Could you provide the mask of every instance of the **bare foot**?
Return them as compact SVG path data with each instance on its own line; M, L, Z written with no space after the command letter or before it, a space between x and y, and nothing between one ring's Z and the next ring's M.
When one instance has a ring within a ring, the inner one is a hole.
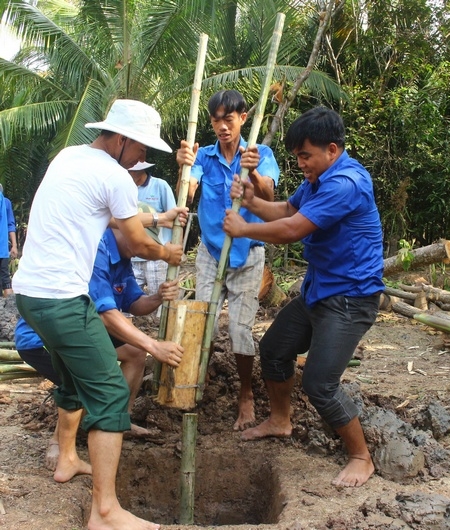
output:
M372 460L363 458L350 457L347 465L339 474L336 478L332 480L332 484L336 486L353 487L359 487L366 483L370 477L371 477L375 470Z
M57 482L63 483L71 480L74 476L82 474L92 474L92 469L90 464L78 458L78 456L73 459L67 459L63 461L60 457L58 463L56 469L54 473L54 480Z
M255 427L247 429L241 434L241 439L245 441L249 441L263 438L268 437L287 437L291 436L292 432L292 426L290 422L283 424L278 425L269 418L260 424Z
M255 421L254 404L253 397L249 398L243 398L241 397L239 401L239 414L237 419L233 427L233 431L241 431L252 425Z
M132 435L137 437L146 436L150 434L150 431L147 429L137 425L133 423L131 423L131 428L130 430Z
M129 512L123 509L117 503L117 507L108 511L106 514L101 514L96 512L91 514L88 524L88 530L158 530L160 525L150 522L144 520L135 516Z
M59 454L59 443L53 440L49 440L48 447L47 449L45 462L47 469L52 470L50 471L55 471L58 462Z

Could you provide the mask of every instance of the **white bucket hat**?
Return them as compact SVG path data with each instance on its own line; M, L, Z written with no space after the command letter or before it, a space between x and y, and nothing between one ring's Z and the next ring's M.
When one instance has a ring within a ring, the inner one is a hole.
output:
M91 123L87 123L84 127L111 131L120 134L145 145L159 150L171 153L173 151L168 144L160 138L161 118L158 112L150 106L136 100L122 99L117 99L112 105L105 120L101 122Z
M139 162L134 166L128 169L128 171L141 171L149 168L155 165L147 162Z

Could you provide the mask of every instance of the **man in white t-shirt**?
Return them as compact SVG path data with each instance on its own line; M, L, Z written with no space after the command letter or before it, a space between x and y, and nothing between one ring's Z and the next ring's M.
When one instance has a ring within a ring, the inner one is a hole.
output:
M138 188L138 199L140 204L143 203L149 207L158 215L176 207L176 202L173 191L167 182L163 179L152 176L149 172L149 168L154 165L147 162L139 162L129 170L130 174ZM156 294L161 284L166 280L168 264L163 260L144 260L138 257L133 257L132 260L133 271L138 285L142 288L146 287L149 295ZM171 241L172 235L172 229L163 227L159 229L158 237L161 243L164 244Z
M147 146L171 153L171 149L160 137L161 118L155 109L135 100L115 100L104 122L85 124L89 128L101 129L100 135L90 144L65 148L52 161L36 194L31 209L26 239L18 270L12 279L19 312L42 339L52 358L52 362L62 382L54 395L60 414L60 456L54 475L56 481L65 482L78 474L93 473L92 506L88 526L89 530L156 530L159 526L136 517L121 507L116 496L115 482L124 431L130 429L130 418L127 410L129 390L118 364L115 349L87 291L99 242L112 216L134 254L146 259L161 259L178 266L182 256L181 245L160 245L147 235L137 214L137 189L127 170L145 159ZM160 361L177 368L184 349L174 342L159 342L155 340L150 354ZM78 458L75 444L76 432L83 408L86 412L81 423L87 432L91 466ZM172 220L187 209L176 208L166 215Z

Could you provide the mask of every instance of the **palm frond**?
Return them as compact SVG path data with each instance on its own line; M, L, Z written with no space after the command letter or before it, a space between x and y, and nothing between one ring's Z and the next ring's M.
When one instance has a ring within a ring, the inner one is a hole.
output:
M52 144L52 149L50 153L50 158L52 158L63 148L72 145L78 145L91 142L98 133L98 131L85 128L85 123L99 121L103 119L107 109L114 98L112 93L108 94L104 89L103 85L94 80L91 80L80 98L76 107L65 127L57 134Z
M3 149L7 149L15 141L33 136L39 136L44 134L48 134L49 130L56 129L58 123L65 120L75 102L66 100L54 100L47 102L41 102L28 104L23 106L10 108L0 111L0 131L1 145Z

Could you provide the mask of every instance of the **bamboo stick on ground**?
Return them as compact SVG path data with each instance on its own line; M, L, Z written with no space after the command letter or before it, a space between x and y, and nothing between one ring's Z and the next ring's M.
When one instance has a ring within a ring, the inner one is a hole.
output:
M15 349L16 347L15 342L7 341L3 342L0 342L0 348L4 348Z
M8 349L0 348L0 361L14 361L23 362L22 358L20 356L17 351L18 350L12 349Z
M193 147L197 128L198 113L202 81L206 56L208 37L206 34L200 34L199 46L192 90L186 141ZM190 166L183 165L177 202L177 207L182 207L186 206L190 176ZM161 310L158 338L165 341L166 336L169 302L163 302ZM177 217L174 223L171 242L178 245L183 245L183 229ZM152 389L154 394L157 394L161 372L161 363L155 360L153 374L153 382ZM178 266L169 265L167 273L167 280L174 280L178 273Z
M232 240L230 236L226 235L219 262L215 281L207 316L205 331L203 342L199 372L199 383L196 395L197 401L202 398L207 369L216 313L226 271ZM271 83L285 18L284 14L278 12L277 16L266 68L266 74L250 132L248 139L248 147L253 147L256 143L262 121L264 116L264 112ZM238 213L242 201L238 199L233 200L232 209ZM242 168L240 174L240 179L245 181L248 177L248 169Z
M426 325L448 333L450 333L450 319L441 318L437 316L425 313L418 313L412 316L414 319Z

